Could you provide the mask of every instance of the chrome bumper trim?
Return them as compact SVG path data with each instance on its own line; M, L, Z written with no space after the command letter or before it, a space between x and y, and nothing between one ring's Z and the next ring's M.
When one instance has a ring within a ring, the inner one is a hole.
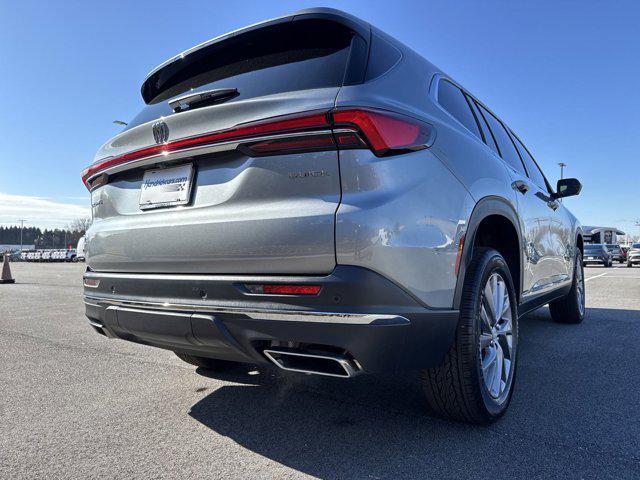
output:
M176 312L211 313L241 315L257 320L266 320L347 324L370 325L382 324L386 326L399 325L407 325L411 323L409 319L400 315L326 312L291 310L257 309L223 307L212 305L166 303L116 299L84 295L84 304L91 306L112 306Z

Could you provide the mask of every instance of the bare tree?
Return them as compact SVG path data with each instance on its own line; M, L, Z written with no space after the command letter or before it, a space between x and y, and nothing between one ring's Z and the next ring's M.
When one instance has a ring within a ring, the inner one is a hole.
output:
M90 226L92 222L91 218L85 217L80 217L73 220L69 226L69 229L72 231L81 232L83 235Z

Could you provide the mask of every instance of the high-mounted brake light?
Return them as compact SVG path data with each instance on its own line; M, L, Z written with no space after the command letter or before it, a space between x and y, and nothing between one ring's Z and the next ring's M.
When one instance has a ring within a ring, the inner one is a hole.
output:
M82 180L89 189L97 186L94 179L99 173L113 166L141 159L183 150L225 142L244 142L238 146L245 153L251 156L260 156L297 153L322 150L363 148L369 146L376 156L394 154L426 148L433 142L434 134L433 127L414 118L386 111L358 108L346 108L326 112L310 112L294 115L277 117L240 125L232 128L193 137L185 138L140 149L115 157L105 159L90 166L82 172ZM259 139L266 136L278 138ZM106 176L103 177L101 184L106 182Z

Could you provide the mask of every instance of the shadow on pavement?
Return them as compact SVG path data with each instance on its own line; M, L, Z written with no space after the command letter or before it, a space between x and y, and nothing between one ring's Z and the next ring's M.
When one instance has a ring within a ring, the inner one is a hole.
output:
M360 376L348 381L330 378L289 374L267 366L247 367L236 372L217 374L199 369L197 373L234 383L221 387L191 407L189 414L202 424L253 452L301 472L321 478L472 478L490 473L494 479L528 475L542 478L559 477L564 470L572 478L591 475L608 462L616 465L616 474L621 478L640 467L633 445L640 432L636 407L639 387L624 385L634 376L640 357L634 338L640 338L640 317L637 311L591 308L583 325L559 325L552 322L546 308L528 315L521 321L518 384L510 410L500 422L488 427L476 427L434 419L426 415L418 373ZM626 342L634 353L625 357L616 353ZM497 461L499 457L518 459L514 461Z

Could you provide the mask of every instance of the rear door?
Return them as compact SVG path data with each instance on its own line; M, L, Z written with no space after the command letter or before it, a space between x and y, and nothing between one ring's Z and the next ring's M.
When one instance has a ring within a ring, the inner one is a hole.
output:
M550 265L550 282L555 283L571 279L573 268L574 246L571 220L567 211L558 201L551 198L551 189L543 173L525 146L516 136L512 135L513 140L527 169L529 179L535 186L539 195L545 202L548 209L549 219L549 245L551 250Z
M522 287L523 295L537 293L543 290L551 281L553 270L554 253L550 241L549 230L551 209L547 206L547 194L529 178L511 137L502 122L479 103L477 103L482 117L488 125L500 155L507 165L513 181L512 186L518 193L517 197L519 215L521 219L525 245L525 262L523 272L523 283Z
M334 218L341 197L337 150L308 152L291 141L281 152L264 143L261 147L270 151L264 156L247 153L238 142L159 155L154 148L188 144L198 139L252 128L266 119L271 123L297 116L323 115L334 106L336 95L352 68L363 51L362 38L347 27L325 19L300 18L234 34L173 61L150 74L141 92L148 105L123 132L100 149L94 166L109 165L105 170L95 170L91 198L94 223L87 233L87 261L92 270L122 272L254 274L306 274L329 273L335 265ZM213 100L187 105L174 102L185 95L214 91ZM160 193L140 195L147 188L157 189ZM232 92L216 100L216 92ZM139 157L140 153L153 152L149 158Z

